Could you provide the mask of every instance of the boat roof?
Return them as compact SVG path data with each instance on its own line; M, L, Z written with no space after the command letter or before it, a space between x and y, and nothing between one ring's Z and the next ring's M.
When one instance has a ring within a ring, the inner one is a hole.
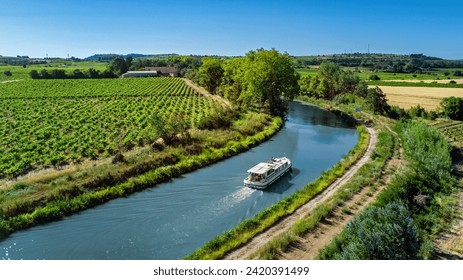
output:
M277 168L286 162L288 162L288 159L286 158L273 158L271 161L267 162L262 162L256 165L247 171L249 173L260 174L264 174L269 170Z
M269 166L271 165L268 163L260 163L248 170L248 173L261 174L265 174L265 173L273 168L273 165Z

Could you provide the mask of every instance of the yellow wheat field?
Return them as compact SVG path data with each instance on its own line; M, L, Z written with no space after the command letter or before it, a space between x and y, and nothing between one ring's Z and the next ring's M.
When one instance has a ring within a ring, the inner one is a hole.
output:
M424 108L428 110L434 109L438 107L440 102L443 98L452 96L459 97L463 97L463 88L441 88L419 87L408 87L386 86L378 86L386 95L389 104L398 106L402 108L407 109L413 106L419 105Z

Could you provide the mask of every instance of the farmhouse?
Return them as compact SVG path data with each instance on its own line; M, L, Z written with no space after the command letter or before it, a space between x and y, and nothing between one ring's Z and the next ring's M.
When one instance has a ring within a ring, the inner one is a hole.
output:
M156 77L160 76L169 77L178 77L180 72L176 67L145 67L145 71L129 71L121 75L122 78L135 77Z
M145 71L155 71L157 72L159 76L163 76L178 77L180 72L180 71L178 68L174 67L145 67Z

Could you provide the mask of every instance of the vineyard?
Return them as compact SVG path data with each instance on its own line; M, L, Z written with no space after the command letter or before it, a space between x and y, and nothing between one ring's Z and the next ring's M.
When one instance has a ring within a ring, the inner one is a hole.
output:
M88 80L26 80L17 82L0 84L0 177L11 177L39 167L60 166L72 162L79 162L86 159L94 159L111 156L117 150L129 150L136 146L142 146L155 140L150 122L151 116L155 113L165 117L175 114L183 116L187 122L194 126L200 121L215 104L212 99L205 97L186 85L182 80L169 78L150 78L148 79L110 79Z
M459 147L463 147L463 122L459 121L450 120L446 119L447 120L437 120L431 124L435 127L445 135L447 136L452 143Z

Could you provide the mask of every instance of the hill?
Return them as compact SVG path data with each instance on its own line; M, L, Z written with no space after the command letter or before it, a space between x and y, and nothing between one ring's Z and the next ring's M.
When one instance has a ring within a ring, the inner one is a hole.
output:
M122 57L125 58L130 57L135 58L156 57L175 56L178 54L143 54L131 53L126 55L118 54L96 54L88 57L83 60L90 61L109 62L113 60L118 57Z

